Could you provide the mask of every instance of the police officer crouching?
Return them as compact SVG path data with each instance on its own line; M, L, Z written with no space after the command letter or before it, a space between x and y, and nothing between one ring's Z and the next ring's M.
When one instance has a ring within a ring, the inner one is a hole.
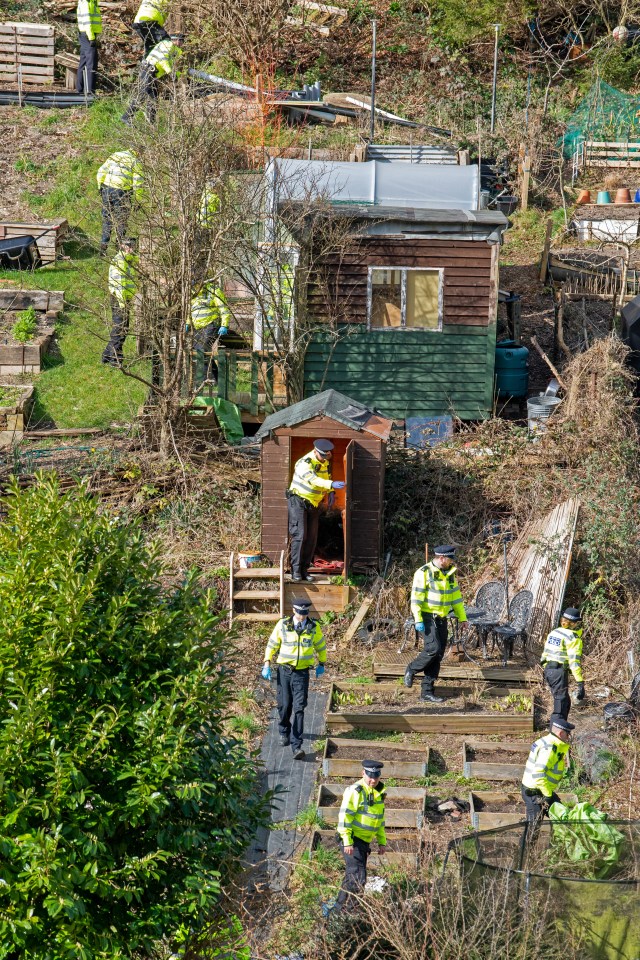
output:
M266 647L262 677L271 680L271 659L276 656L277 672L277 701L281 747L291 745L294 759L302 759L305 755L303 747L304 711L307 704L309 685L309 672L317 655L316 678L320 677L325 671L326 655L326 645L319 624L308 615L311 605L311 601L300 599L292 602L293 616L283 618L276 624Z
M556 791L570 763L568 755L571 731L576 727L561 717L553 717L550 724L550 732L533 743L526 765L522 781L521 792L525 804L527 821L534 822L541 820L553 802L561 802Z
M345 863L345 876L336 903L329 902L323 906L323 914L327 916L334 911L339 911L364 889L367 877L367 864L372 839L377 839L379 855L386 853L385 812L386 793L384 785L380 778L383 763L373 760L364 760L361 780L345 789L339 815L337 831L342 844Z

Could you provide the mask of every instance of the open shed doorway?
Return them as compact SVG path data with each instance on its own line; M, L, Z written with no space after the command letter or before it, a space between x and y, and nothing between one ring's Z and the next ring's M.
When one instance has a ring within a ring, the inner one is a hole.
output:
M332 480L344 481L346 486L341 490L332 491L332 498L326 497L322 501L319 521L318 538L313 564L309 571L329 575L348 575L350 563L350 544L351 480L353 457L353 441L343 438L335 438L328 434L322 438L331 440L334 446L330 472ZM309 438L295 436L291 437L290 480L296 463L299 459L312 451L313 443Z

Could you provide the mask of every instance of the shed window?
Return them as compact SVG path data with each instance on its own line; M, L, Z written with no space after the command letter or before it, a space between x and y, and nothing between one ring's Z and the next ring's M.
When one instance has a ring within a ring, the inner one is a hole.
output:
M368 279L368 319L370 329L392 328L407 329L440 330L442 326L442 305L443 269L424 270L411 268L370 267Z

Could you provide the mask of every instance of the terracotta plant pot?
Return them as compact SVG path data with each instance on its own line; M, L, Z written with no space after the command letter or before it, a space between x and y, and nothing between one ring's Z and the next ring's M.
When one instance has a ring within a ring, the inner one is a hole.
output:
M615 199L614 203L631 203L631 197L630 192L628 188L621 188L616 190Z
M586 189L582 189L579 193L576 202L577 205L582 204L587 204L591 203L591 195L590 190Z

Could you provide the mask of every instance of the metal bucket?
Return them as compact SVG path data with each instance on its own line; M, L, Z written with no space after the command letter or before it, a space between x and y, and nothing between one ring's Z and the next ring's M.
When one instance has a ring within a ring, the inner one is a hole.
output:
M535 398L530 398L527 402L527 407L528 429L531 434L540 434L546 432L546 422L554 411L557 406L562 402L561 398L541 395Z

